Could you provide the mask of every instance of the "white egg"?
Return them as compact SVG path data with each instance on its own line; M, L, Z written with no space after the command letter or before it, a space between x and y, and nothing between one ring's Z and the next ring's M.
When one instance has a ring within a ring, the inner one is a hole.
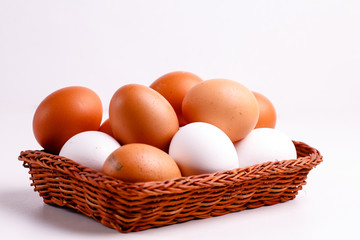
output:
M265 162L272 161L287 160L292 159L296 159L297 157L296 149L291 139L287 135L280 131L276 129L268 128L259 128L253 130L243 139L239 141L234 144L237 152L240 167L246 167Z
M187 176L200 174L211 173L238 168L238 160L235 148L229 137L221 130L215 126L207 123L199 122L194 122L186 125L180 128L171 141L169 149L169 154L177 163L181 171L183 176Z
M101 171L101 170L106 159L112 152L121 146L113 137L105 133L98 131L86 131L75 135L68 140L63 146L59 154L59 155L70 159L82 165L96 170Z

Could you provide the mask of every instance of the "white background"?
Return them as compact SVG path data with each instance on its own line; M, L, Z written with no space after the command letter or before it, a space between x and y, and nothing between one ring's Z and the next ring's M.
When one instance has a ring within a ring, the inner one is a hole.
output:
M360 129L360 1L228 1L165 1L160 0L142 1L50 1L0 0L0 108L1 114L0 155L0 234L3 239L235 239L359 239L360 158L358 153ZM109 101L113 93L121 86L128 83L139 83L147 85L163 74L176 70L191 71L204 79L217 78L228 78L242 83L252 90L260 92L270 98L278 112L277 128L285 132L293 139L303 141L320 150L325 160L309 174L307 184L295 200L273 206L244 211L204 220L199 220L135 233L123 234L104 226L85 216L63 209L43 204L42 200L30 185L29 175L17 159L21 150L40 149L32 134L32 118L37 105L50 93L65 86L78 85L89 87L99 94L103 102L106 116Z

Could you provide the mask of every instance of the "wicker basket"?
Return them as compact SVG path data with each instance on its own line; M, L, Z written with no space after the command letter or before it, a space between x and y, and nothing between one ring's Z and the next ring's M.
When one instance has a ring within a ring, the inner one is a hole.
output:
M127 232L143 230L154 227L163 226L194 219L207 218L241 210L275 204L293 199L306 182L308 172L322 161L322 157L319 151L301 142L294 142L298 155L298 159L269 162L245 168L188 177L182 177L165 181L138 183L126 183L80 165L72 160L40 151L22 151L18 159L23 161L23 166L29 169L31 184L43 199L45 203L50 203L75 209L103 224L122 232Z

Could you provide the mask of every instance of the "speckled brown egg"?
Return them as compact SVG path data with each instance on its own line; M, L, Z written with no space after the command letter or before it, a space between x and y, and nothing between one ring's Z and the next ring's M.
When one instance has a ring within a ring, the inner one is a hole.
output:
M33 118L33 131L37 141L46 151L57 155L65 142L73 136L81 132L87 131L98 130L101 123L103 112L102 103L99 97L95 92L88 88L79 86L70 86L58 90L50 94L41 102L37 108Z
M133 144L129 144L122 146L113 152L106 160L101 171L105 174L116 178L126 182L136 182L159 181L167 180L181 176L180 170L174 160L165 152L152 146L145 144L139 144L135 143Z
M124 144L135 143L143 143L151 145L161 149L167 151L171 140L174 135L179 129L179 125L176 113L168 101L158 92L146 86L138 84L128 84L118 89L113 96L110 102L109 111L109 119L113 135L120 142Z
M203 82L191 88L184 98L182 106L182 111L185 118L188 122L204 122L212 124L224 131L233 142L240 140L253 130L257 122L259 115L259 109L256 98L248 88L238 82L226 79L211 79Z
M259 118L255 128L275 128L277 117L276 111L274 106L270 100L265 96L257 92L253 92L253 93L257 100L259 107Z
M203 81L200 77L192 73L184 71L175 71L166 74L160 77L151 84L150 87L158 92L167 99L174 109L178 117L179 121L179 125L182 126L187 123L184 118L182 112L182 103L183 99L188 91L193 87Z
M98 130L98 131L103 132L113 137L114 137L112 131L110 124L110 123L109 119L106 119L100 126Z

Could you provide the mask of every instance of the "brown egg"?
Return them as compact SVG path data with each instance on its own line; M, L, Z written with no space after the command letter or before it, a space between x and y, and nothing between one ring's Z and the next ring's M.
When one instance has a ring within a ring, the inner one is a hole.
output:
M180 170L174 160L165 152L155 147L145 144L136 143L132 144L123 145L112 153L106 160L101 171L105 174L127 182L163 181L181 176Z
M233 142L240 140L253 130L257 122L259 115L259 109L256 99L250 90L241 84L235 81L224 79L213 79L211 80L207 80L190 89L183 100L182 111L185 118L188 122L206 122L214 125L224 131Z
M139 84L128 84L118 89L113 96L110 102L109 111L109 117L110 123L114 137L120 142L124 144L135 143L145 143L159 148L167 152L171 140L174 134L178 131L179 127L178 119L174 110L170 104L161 94L150 88Z
M85 131L98 130L102 119L102 103L98 95L88 88L77 86L73 86L69 87L63 88L52 93L43 100L37 108L33 118L33 130L35 137L38 142L46 151L54 154L58 154L61 148L67 140L76 134Z
M114 137L112 131L110 124L110 123L109 119L106 119L101 125L99 129L97 130L103 132L113 137Z
M257 100L259 107L259 112L260 112L258 121L255 127L256 128L275 128L276 122L276 111L273 105L269 99L260 93L254 92L253 93Z
M203 81L200 77L192 73L183 71L174 71L176 72L171 72L164 75L159 78L150 85L150 87L158 92L167 99L174 109L178 117L179 122L180 126L187 124L185 120L182 113L182 103L183 99L188 91L194 86Z

